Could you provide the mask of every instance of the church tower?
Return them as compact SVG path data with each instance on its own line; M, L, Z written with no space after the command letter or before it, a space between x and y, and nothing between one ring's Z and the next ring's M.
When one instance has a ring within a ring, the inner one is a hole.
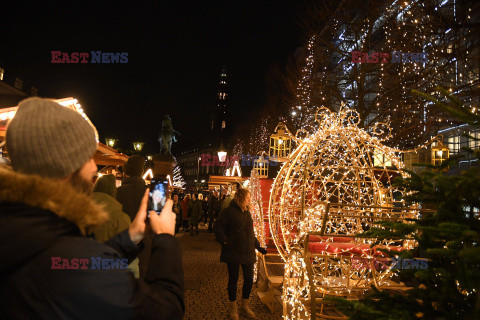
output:
M230 134L232 131L232 125L230 115L230 111L228 107L229 94L228 90L226 65L224 65L220 77L220 81L218 85L217 95L216 97L217 103L211 116L210 131L212 138L216 140L225 142L230 138Z

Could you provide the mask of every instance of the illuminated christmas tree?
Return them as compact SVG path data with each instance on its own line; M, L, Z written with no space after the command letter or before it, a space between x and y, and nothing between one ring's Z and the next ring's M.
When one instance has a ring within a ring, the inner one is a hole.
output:
M376 122L389 122L393 129L390 145L404 149L422 144L442 126L450 125L454 122L431 103L411 94L411 89L432 92L439 84L462 96L471 107L478 102L478 87L471 85L478 82L478 53L475 48L478 44L478 28L471 28L472 17L468 2L442 1L367 1L350 0L341 2L341 6L325 4L311 7L306 13L305 22L306 30L312 35L306 49L304 66L297 90L297 103L291 107L291 115L297 124L297 129L302 128L312 132L310 125L315 108L324 105L336 111L343 102L360 113L362 127L369 128Z
M173 175L173 186L178 187L183 189L186 184L186 183L182 175L181 174L181 170L179 166L178 165L174 168Z

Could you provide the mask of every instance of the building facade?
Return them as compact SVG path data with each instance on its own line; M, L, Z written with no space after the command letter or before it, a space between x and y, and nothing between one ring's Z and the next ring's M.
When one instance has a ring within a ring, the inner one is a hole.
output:
M188 187L206 187L210 175L224 175L227 162L221 162L218 157L218 153L221 149L231 155L230 143L233 133L233 126L230 107L229 109L229 92L227 71L225 64L221 72L216 95L216 104L212 109L210 117L210 123L206 124L209 133L205 144L197 146L176 155L177 163L180 166L182 174Z

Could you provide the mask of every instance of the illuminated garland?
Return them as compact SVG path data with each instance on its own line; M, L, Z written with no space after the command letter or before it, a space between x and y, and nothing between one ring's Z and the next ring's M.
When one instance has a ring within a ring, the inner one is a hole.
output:
M249 210L251 214L253 220L254 232L257 239L262 247L266 248L266 240L264 220L264 216L262 204L262 200L261 189L257 172L255 169L251 171L251 176L248 183L248 189L250 192L250 199ZM256 281L259 267L258 254L257 256L257 260L254 266L254 281Z

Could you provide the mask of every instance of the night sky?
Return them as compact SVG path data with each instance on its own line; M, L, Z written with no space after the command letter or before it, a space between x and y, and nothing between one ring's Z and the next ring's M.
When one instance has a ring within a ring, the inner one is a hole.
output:
M230 88L230 104L235 120L242 121L248 113L261 107L265 94L265 75L271 65L283 65L302 43L302 36L298 21L304 6L304 1L297 0L215 1L162 1L149 2L79 1L75 4L65 1L55 1L45 5L42 0L30 5L10 4L7 9L4 3L0 21L0 62L5 71L5 80L17 76L24 79L27 91L32 84L39 89L39 96L58 98L73 96L77 98L99 131L102 142L105 137L119 138L122 147L131 149L131 142L136 140L145 141L149 152L158 152L158 139L163 115L167 113L171 115L175 129L181 132L180 141L173 148L174 153L201 142L208 128L210 114L216 104L216 92L222 65L226 62ZM87 52L100 50L104 52L128 52L128 64L51 64L51 50L66 52Z

